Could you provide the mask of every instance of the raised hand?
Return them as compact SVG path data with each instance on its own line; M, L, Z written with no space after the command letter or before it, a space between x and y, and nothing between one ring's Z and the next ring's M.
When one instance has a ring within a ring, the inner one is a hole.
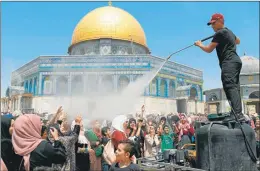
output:
M75 123L78 125L80 125L82 120L82 118L79 114L75 119Z
M59 114L63 111L62 106L60 106L57 111L58 115Z

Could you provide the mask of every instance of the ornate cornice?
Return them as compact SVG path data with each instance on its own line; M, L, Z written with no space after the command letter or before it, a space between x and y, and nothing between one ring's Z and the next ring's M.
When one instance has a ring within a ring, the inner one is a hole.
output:
M78 72L93 72L101 73L94 70L97 69L104 69L107 71L105 73L111 72L115 72L119 74L128 72L129 73L133 73L138 72L143 73L150 70L159 64L164 61L164 59L157 57L149 55L108 55L104 56L98 55L85 55L83 56L41 56L23 66L17 70L12 73L12 80L23 80L27 77L37 72L57 72L61 70L65 72L74 72L75 70ZM172 77L173 79L176 77L180 77L195 83L203 83L203 72L199 70L183 65L174 62L168 61L159 73L167 77Z

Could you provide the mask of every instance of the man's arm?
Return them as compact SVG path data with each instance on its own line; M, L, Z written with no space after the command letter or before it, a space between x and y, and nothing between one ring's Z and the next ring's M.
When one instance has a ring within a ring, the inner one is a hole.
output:
M196 40L195 45L199 47L204 51L208 53L210 53L215 49L218 44L219 43L213 42L212 42L208 45L207 46L203 45L201 41L197 41Z
M235 37L237 38L235 40L236 44L240 44L240 41L239 37Z

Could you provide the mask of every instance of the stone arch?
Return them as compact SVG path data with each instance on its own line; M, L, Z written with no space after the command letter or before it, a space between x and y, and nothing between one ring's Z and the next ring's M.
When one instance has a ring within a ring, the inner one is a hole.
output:
M218 101L218 98L216 94L214 93L210 94L210 95L208 100L211 101Z
M259 99L259 91L255 91L253 92L249 95L249 99Z
M150 86L150 94L156 96L157 94L157 86L158 82L156 78L154 78L151 83Z
M65 76L59 76L56 81L56 94L59 95L67 95L68 93L68 78Z
M53 90L52 92L52 81L50 77L51 76L45 76L44 78L43 76L42 85L42 93L45 94L52 94Z
M134 75L133 81L136 81L140 79L143 75L141 74L137 74L139 75Z
M167 83L165 79L162 79L160 85L160 96L165 97L167 96Z
M190 90L190 99L195 100L197 96L198 93L196 88L195 87L191 87Z
M125 75L121 75L119 78L119 87L118 85L119 91L120 91L125 88L127 87L130 82L129 78Z
M114 90L114 86L113 77L112 75L105 75L107 76L103 76L102 81L102 82L101 86L103 91L106 92L110 93L111 92Z
M94 74L90 74L92 75L88 75L87 79L87 83L86 85L88 89L88 93L90 93L97 92L98 90L99 83L98 80L98 76Z
M169 89L168 97L172 97L172 98L176 97L176 92L175 81L170 81L169 86L168 90Z
M29 84L29 88L28 92L31 93L32 93L32 90L33 86L32 88L33 81L34 80L30 79Z
M25 88L24 86L25 92L28 92L28 87L29 83L28 85L28 79L25 83Z
M37 84L38 86L37 81L37 77L35 77L34 80L33 93L35 96L37 93Z
M200 101L203 101L203 95L202 86L198 86L199 88L199 90L200 94L199 92L200 96Z
M84 90L84 85L83 76L81 75L75 75L72 77L71 84L71 93L72 95L76 95L83 94Z

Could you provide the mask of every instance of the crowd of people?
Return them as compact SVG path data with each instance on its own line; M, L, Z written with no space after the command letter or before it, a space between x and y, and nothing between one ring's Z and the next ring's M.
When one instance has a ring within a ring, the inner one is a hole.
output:
M80 116L75 117L70 121L64 114L61 106L52 118L46 122L42 120L40 116L33 114L24 114L15 117L9 114L2 114L1 119L1 171L46 171L50 170L75 171L107 171L126 170L136 171L141 170L136 163L136 159L145 157L148 158L154 157L168 149L180 149L186 144L195 143L195 121L207 121L206 116L190 115L188 116L183 113L174 114L163 116L148 115L144 118L141 117L137 118L132 116L120 115L116 116L112 121L107 121L95 120L89 121ZM256 131L256 139L258 144L260 144L260 125L259 118L255 117L247 121ZM259 156L259 145L258 146L258 158Z

